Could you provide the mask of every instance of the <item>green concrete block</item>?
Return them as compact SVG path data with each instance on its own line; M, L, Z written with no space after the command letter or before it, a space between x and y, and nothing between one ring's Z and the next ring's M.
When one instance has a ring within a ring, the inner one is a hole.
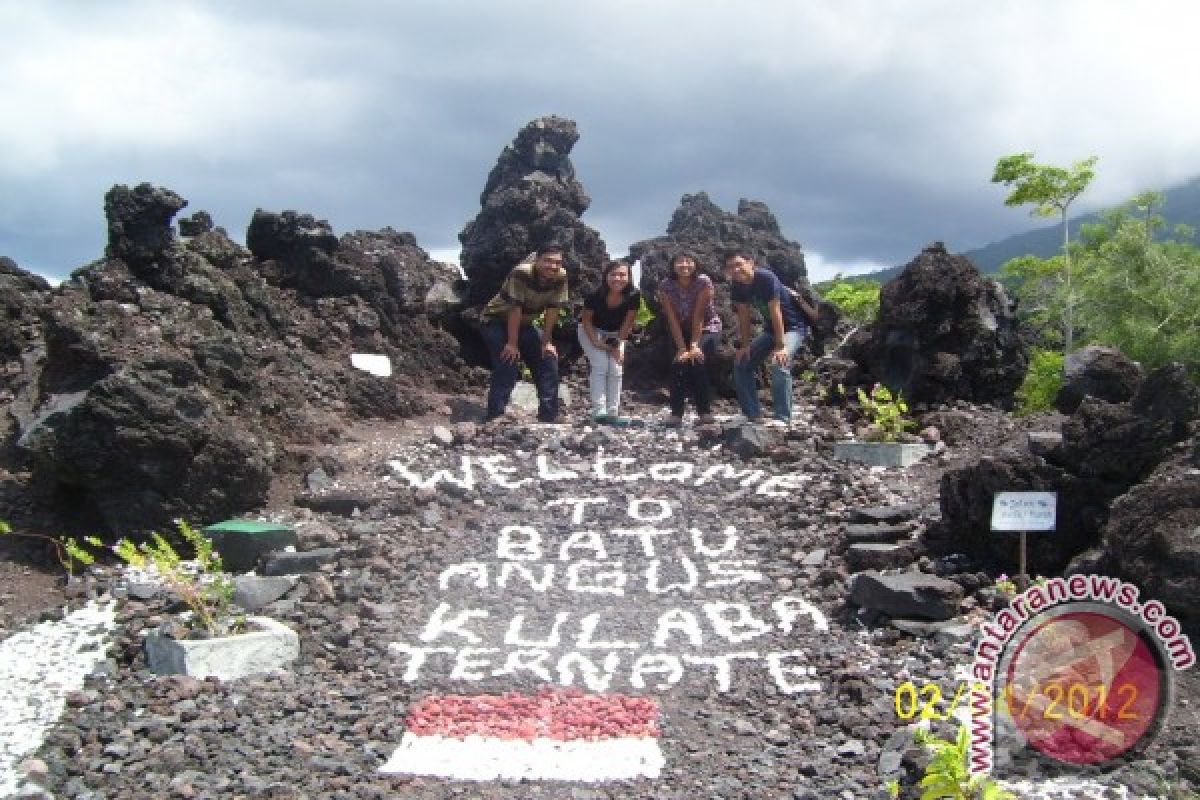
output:
M253 520L228 520L205 527L204 532L222 558L225 569L230 572L245 572L255 568L261 557L268 553L298 546L297 534L290 526Z

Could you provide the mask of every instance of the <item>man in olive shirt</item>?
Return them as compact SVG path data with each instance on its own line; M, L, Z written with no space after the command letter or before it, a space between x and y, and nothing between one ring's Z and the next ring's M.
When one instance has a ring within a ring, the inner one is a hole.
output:
M519 376L519 360L523 360L533 374L539 399L538 418L540 422L554 422L558 415L559 376L557 354L549 332L554 330L560 312L568 303L567 275L563 265L565 251L557 245L540 248L533 262L520 264L509 274L497 295L484 307L482 334L491 356L493 366L488 396L486 421L503 415ZM542 332L532 325L534 317L544 312Z

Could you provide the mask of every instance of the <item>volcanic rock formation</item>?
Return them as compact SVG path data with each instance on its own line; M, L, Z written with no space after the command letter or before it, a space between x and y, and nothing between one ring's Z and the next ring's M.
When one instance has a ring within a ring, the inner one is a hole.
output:
M1014 538L990 532L991 498L999 491L1057 491L1058 513L1055 533L1030 537L1030 568L1047 575L1062 569L1073 556L1098 544L1112 503L1153 472L1176 444L1188 438L1194 420L1200 415L1200 393L1176 363L1151 372L1131 402L1114 404L1089 396L1063 425L1061 436L1040 436L1031 450L1004 450L967 466L947 471L941 481L942 532L946 549L1008 561L1015 555ZM1122 544L1112 548L1112 564L1122 566ZM1141 508L1143 501L1127 501Z
M31 457L38 483L96 511L105 525L119 531L162 526L175 516L202 523L262 505L275 470L303 466L305 448L338 435L346 417L401 417L427 409L420 386L460 392L463 378L456 341L430 323L426 311L445 306L457 276L453 268L432 262L409 233L359 232L336 238L326 223L295 212L256 212L248 234L250 251L229 240L220 229L202 230L184 242L176 238L170 218L187 203L174 192L144 184L114 187L104 198L110 235L106 258L81 269L49 296L41 311L46 361L11 407L19 422L19 446ZM394 376L381 377L354 369L349 362L353 351L388 355Z
M1133 361L1115 348L1092 345L1069 353L1065 356L1063 368L1063 384L1055 400L1056 407L1064 414L1073 414L1085 397L1094 397L1112 403L1124 402L1131 399L1145 377L1144 371L1138 363Z
M590 289L598 285L600 272L609 257L601 236L579 219L591 202L576 174L568 155L579 137L574 121L554 116L547 116L529 122L504 149L488 178L480 199L482 210L458 235L462 244L461 263L468 280L467 305L482 306L494 295L511 269L537 247L552 242L563 246L573 298L584 288Z
M905 267L904 272L881 289L879 316L873 324L859 331L845 346L845 353L860 366L862 383L881 382L913 402L939 403L962 400L1011 408L1014 392L1023 381L1028 366L1028 349L1020 336L1015 307L999 284L983 277L969 259L948 253L942 243L934 242Z

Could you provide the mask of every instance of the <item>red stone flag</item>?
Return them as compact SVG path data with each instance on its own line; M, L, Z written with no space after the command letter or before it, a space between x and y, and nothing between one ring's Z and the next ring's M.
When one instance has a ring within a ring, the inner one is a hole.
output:
M469 696L429 695L409 708L402 743L380 771L387 773L436 776L454 779L482 781L508 779L579 781L593 782L658 776L665 762L659 746L658 703L654 699L616 694L587 694L578 689L546 689L534 695L514 693Z

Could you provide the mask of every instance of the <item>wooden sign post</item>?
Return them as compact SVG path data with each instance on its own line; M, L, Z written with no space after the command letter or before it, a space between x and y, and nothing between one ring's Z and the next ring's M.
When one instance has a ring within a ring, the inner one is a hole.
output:
M1023 492L997 492L994 496L991 523L992 531L1019 531L1018 569L1017 584L1022 591L1028 587L1027 562L1027 531L1050 531L1056 528L1057 492Z

